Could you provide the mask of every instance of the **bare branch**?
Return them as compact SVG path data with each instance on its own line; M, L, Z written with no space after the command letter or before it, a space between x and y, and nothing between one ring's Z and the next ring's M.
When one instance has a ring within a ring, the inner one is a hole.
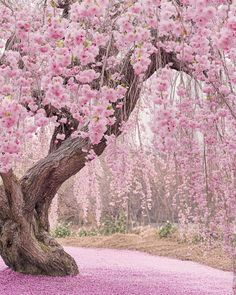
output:
M0 0L0 3L7 7L9 9L10 9L13 14L14 11L12 1L8 0L9 1L4 0Z

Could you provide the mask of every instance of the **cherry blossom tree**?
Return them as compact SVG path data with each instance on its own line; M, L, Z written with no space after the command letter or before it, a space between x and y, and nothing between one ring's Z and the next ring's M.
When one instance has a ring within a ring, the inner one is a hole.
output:
M196 197L203 211L211 200L212 190L219 189L221 178L217 173L209 175L208 168L217 166L210 156L214 153L223 157L219 165L226 165L231 176L235 174L235 91L235 63L236 5L227 0L121 0L84 0L80 1L66 0L44 1L30 5L26 2L2 1L0 7L0 40L2 51L0 62L0 169L3 185L0 189L0 253L6 264L16 271L33 274L60 275L77 275L78 268L75 262L49 234L48 209L62 183L82 169L89 162L103 153L108 143L121 134L142 93L146 91L155 105L152 127L155 137L154 144L158 152L175 164L178 177L184 188ZM23 152L23 143L39 129L49 125L54 127L48 154L25 173L21 179L17 179L13 171ZM232 188L225 197L230 204L234 205L235 196ZM122 166L117 157L111 165ZM204 160L202 165L200 158L202 150ZM210 191L210 182L214 184ZM202 94L197 93L202 88Z

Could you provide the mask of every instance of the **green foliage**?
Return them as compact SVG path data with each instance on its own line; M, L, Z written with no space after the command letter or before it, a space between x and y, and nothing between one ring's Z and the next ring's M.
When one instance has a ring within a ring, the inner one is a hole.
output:
M78 235L80 237L95 236L99 235L99 231L95 229L91 228L93 229L85 229L83 228L79 230Z
M126 221L126 217L124 213L122 211L116 218L109 215L106 215L102 220L101 225L98 229L94 228L90 229L82 228L79 230L78 235L80 237L85 237L103 235L111 235L115 233L126 233L127 231Z
M126 233L127 231L126 217L123 211L116 218L108 215L103 218L100 230L100 233L103 235L110 235L116 233Z
M72 233L70 229L70 223L59 223L52 233L54 237L59 238L63 238L68 237L72 235Z
M175 232L176 232L177 229L173 224L168 221L164 224L164 225L159 228L158 234L160 238L165 238L169 237Z

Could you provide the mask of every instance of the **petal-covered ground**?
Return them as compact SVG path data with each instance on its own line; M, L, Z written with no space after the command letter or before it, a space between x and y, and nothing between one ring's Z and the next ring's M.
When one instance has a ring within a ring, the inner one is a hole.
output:
M0 259L0 294L3 295L104 295L232 295L232 273L221 271L195 263L154 256L139 252L119 250L74 248L68 246L67 251L74 256L80 268L80 274L76 277L57 278L49 277L38 277L19 274L13 272L7 268Z

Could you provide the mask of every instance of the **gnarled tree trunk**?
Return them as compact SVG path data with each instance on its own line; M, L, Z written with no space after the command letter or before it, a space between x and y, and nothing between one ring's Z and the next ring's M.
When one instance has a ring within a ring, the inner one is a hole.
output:
M3 180L5 189L1 188L0 191L0 203L1 207L0 220L0 253L7 266L18 272L30 274L58 276L69 275L74 275L78 274L78 268L76 263L72 257L64 251L62 247L49 235L48 218L47 214L49 206L47 205L33 210L32 214L26 214L25 207L25 202L30 196L24 195L20 184L11 171L8 174L1 174Z

